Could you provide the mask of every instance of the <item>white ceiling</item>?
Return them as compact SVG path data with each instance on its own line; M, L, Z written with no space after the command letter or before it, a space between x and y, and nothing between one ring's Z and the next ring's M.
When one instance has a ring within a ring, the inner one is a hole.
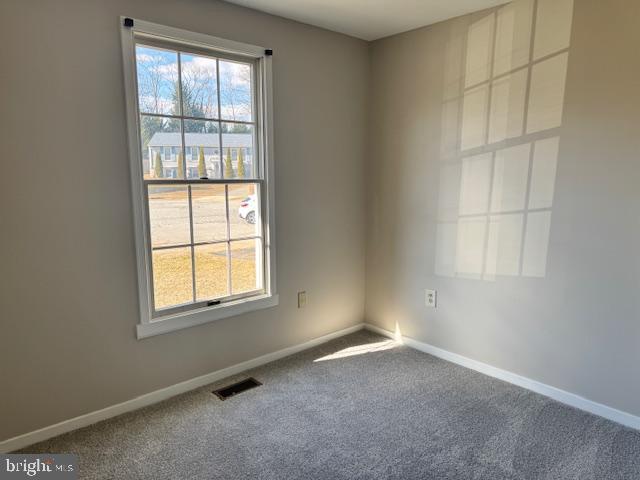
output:
M313 25L367 40L373 40L483 9L506 3L509 0L225 0L232 3Z

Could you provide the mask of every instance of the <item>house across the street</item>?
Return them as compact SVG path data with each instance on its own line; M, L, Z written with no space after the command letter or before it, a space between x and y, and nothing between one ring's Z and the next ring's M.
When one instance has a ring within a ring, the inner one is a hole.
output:
M198 158L200 149L203 149L208 176L212 178L221 178L221 172L224 167L223 162L230 153L233 169L237 173L239 151L242 150L245 167L247 174L251 171L253 148L253 136L249 133L184 133L186 160L186 173L188 178L198 177ZM177 178L177 161L181 148L181 134L176 132L159 132L154 134L148 144L147 152L144 152L143 161L145 175L154 176L154 160L157 154L161 157L164 178ZM220 140L222 140L222 158L220 154Z

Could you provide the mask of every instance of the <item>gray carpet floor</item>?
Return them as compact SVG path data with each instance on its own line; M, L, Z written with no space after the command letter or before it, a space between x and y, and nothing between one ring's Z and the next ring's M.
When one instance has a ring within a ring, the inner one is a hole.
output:
M544 397L403 346L393 346L388 340L364 330L218 383L24 449L24 452L78 453L81 479L456 479L493 480L510 479L640 479L640 433L563 405ZM223 402L210 393L212 389L252 375L265 384Z

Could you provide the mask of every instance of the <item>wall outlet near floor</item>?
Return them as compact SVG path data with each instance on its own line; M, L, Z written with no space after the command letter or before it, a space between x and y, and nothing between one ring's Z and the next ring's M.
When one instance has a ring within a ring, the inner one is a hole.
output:
M307 296L306 291L302 291L298 292L298 308L303 308L306 306L307 300Z
M427 289L426 291L425 289L425 305L428 307L436 308L437 306L437 291L435 290L431 290Z

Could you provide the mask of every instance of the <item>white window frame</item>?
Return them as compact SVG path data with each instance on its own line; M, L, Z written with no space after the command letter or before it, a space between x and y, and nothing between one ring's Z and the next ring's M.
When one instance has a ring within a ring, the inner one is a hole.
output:
M128 137L138 280L140 321L137 327L137 337L141 339L277 305L278 301L276 286L275 252L274 180L273 149L272 78L271 53L264 48L134 19L133 26L125 26L132 19L121 17L121 35L123 55ZM261 192L264 265L264 292L258 295L236 299L232 298L219 304L175 312L162 317L153 316L153 290L149 239L147 233L149 220L145 197L142 167L136 70L135 37L146 35L160 38L175 44L243 57L256 64L256 135L258 146L257 169L262 173Z

